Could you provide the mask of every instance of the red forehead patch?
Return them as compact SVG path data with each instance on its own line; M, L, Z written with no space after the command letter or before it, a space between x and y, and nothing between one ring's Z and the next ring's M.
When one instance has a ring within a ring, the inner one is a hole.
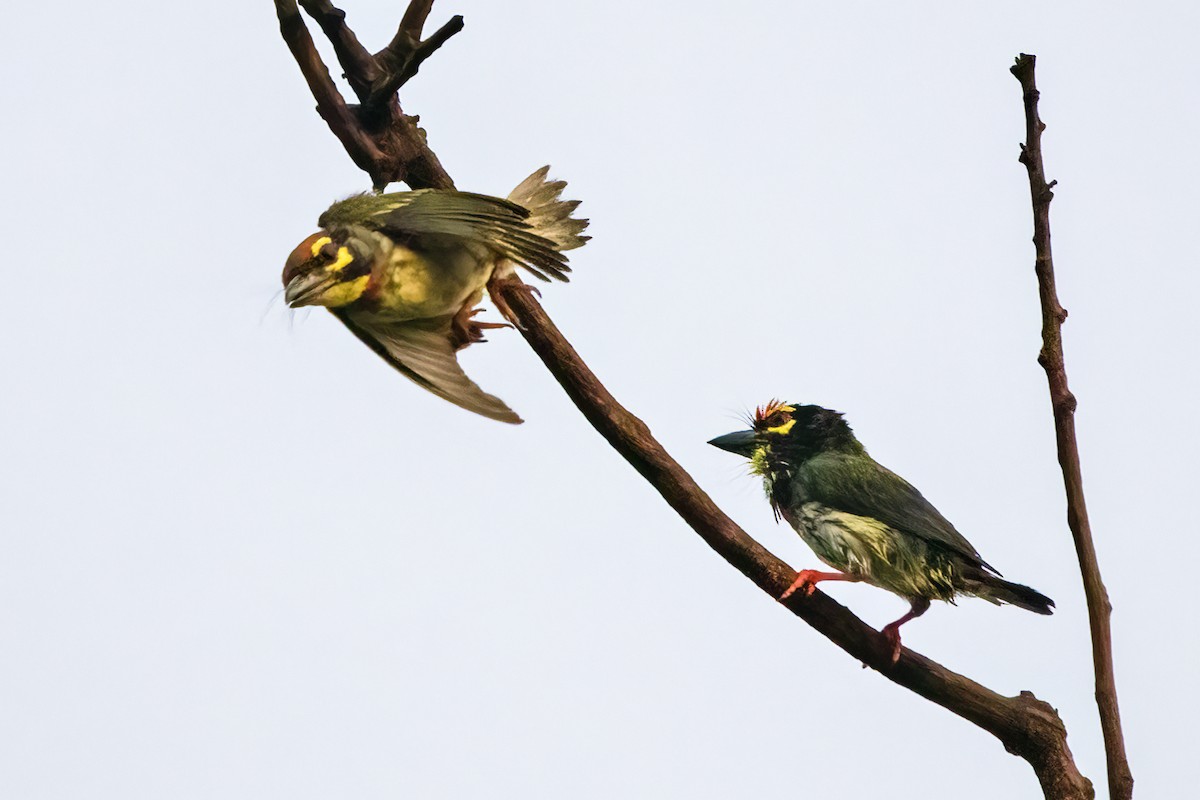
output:
M765 405L757 407L754 417L755 424L763 423L769 418L784 408L788 404L776 399L772 399Z
M311 235L301 242L292 252L286 261L282 276L282 283L286 286L299 271L303 264L314 257L313 246L321 238L328 235L323 232L318 232Z

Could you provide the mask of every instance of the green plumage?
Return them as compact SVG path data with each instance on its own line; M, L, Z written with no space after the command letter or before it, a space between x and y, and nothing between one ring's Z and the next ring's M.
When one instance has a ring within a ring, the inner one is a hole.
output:
M915 609L933 599L952 601L956 595L973 595L995 603L1011 603L1043 615L1051 613L1052 600L1028 587L1006 581L979 554L972 544L912 485L871 458L839 413L819 407L773 403L757 412L753 430L728 435L710 442L716 446L749 457L753 471L762 476L769 499L777 514L792 525L823 562L852 578L876 585L912 601Z
M505 324L475 320L485 290L514 278L518 266L542 280L566 280L570 269L564 252L584 245L587 220L572 217L580 202L560 199L566 183L547 179L549 167L543 167L526 178L505 198L455 191L434 190L356 195L333 204L318 218L321 230L302 241L289 256L282 275L285 300L293 307L319 305L327 307L351 332L400 373L436 395L467 410L498 421L520 423L520 417L499 398L484 391L467 376L457 361L458 350L485 340L483 332ZM511 311L500 296L492 294L498 311L512 321Z
M422 237L448 237L461 242L483 245L500 255L524 266L535 276L545 281L549 280L547 274L565 282L570 268L554 242L538 234L527 221L531 213L527 208L505 199L474 193L426 189L415 191L384 194L360 194L335 203L321 215L317 223L324 229L358 225L390 235L402 241L417 241Z

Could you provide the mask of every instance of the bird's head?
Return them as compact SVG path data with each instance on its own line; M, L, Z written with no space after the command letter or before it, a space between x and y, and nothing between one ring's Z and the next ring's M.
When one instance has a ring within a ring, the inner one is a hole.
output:
M864 451L840 413L814 405L792 404L773 400L763 406L758 407L750 421L751 429L727 434L710 440L709 444L750 459L752 470L758 474L765 474L785 464L795 465L821 452L836 451L860 453Z
M336 308L350 304L359 298L366 289L370 279L371 261L353 242L321 230L311 235L298 245L288 258L282 274L286 302L293 308L316 305Z

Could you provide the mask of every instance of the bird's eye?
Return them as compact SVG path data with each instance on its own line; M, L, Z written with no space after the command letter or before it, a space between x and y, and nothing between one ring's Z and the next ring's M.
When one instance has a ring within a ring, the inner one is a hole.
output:
M318 260L325 261L333 261L337 258L338 245L333 242L329 242L320 248L317 255Z
M775 413L767 421L767 428L772 429L780 427L786 423L790 418L787 414L781 413Z

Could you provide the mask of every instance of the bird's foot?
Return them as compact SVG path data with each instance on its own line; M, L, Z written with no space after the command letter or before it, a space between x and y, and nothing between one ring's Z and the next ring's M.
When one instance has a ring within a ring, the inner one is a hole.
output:
M456 351L462 349L471 344L486 342L483 332L484 330L513 327L509 323L481 322L471 319L476 315L481 313L483 309L477 308L472 309L466 305L455 315L451 323L451 341Z
M894 622L885 626L881 632L891 647L891 663L895 664L899 659L902 647L899 629L901 622Z
M807 597L812 595L816 588L817 583L822 581L833 580L856 582L862 579L855 576L843 573L827 572L806 569L798 572L795 579L789 588L780 596L780 600L786 599L798 591Z
M901 625L924 614L930 608L930 599L919 597L911 600L911 606L910 611L898 619L884 627L881 632L892 648L891 663L895 664L899 658L901 650L901 643L899 629Z
M519 329L523 328L512 309L504 299L502 293L498 290L501 283L507 286L511 286L515 289L531 294L541 299L541 291L536 287L525 283L515 276L503 278L495 278L489 281L487 286L489 294L493 303L501 314L506 319L515 327Z

